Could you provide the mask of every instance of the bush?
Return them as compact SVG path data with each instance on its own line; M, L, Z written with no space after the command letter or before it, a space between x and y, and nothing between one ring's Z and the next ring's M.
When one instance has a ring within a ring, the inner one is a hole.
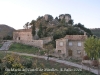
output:
M41 52L40 50L40 55L44 55L45 53L46 52L42 50Z
M100 63L96 60L92 60L92 61L91 65L94 66L98 66L99 64Z
M0 58L0 63L2 63L2 60Z
M84 56L83 59L84 60L89 60L89 57L88 56Z
M48 57L54 57L52 55L48 55Z
M32 61L30 60L25 60L27 61L23 61L22 64L24 66L27 68L31 68L32 66Z

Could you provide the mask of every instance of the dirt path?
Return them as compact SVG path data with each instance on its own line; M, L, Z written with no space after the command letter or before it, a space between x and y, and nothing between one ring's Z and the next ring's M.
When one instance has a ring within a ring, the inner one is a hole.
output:
M8 42L4 42L4 43L0 49L1 50L8 50L13 41L6 41Z
M84 65L83 66L78 64L67 61L63 60L60 60L56 58L50 58L48 59L56 62L61 63L75 67L77 67L77 68L86 70L96 74L98 74L98 70L96 69L90 68ZM32 55L34 54L21 53L9 51L6 52L8 53L12 53L20 55L30 56L39 58L43 58L43 59L47 60L48 57L44 56ZM100 70L99 69L99 71L100 71Z

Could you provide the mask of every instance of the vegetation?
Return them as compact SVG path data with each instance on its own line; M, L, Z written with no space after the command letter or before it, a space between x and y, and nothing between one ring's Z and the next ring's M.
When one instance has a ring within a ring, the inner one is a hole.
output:
M96 28L94 29L90 29L92 33L98 37L100 37L100 28Z
M14 38L12 37L8 35L9 36L4 37L3 40L12 40Z
M43 30L41 22L39 26L38 36L41 38L43 35Z
M61 70L61 68L64 69L64 68L69 69L67 68L74 69L76 68L74 67L73 67L66 65L58 63L53 61L49 61L48 59L48 61L44 59L37 58L28 56L21 56L14 54L10 54L9 56L9 54L6 56L2 59L1 58L0 67L0 74L3 75L67 75L65 74L70 75L96 75L87 71L82 70L84 71L65 71ZM12 68L14 70L20 69L21 71L9 71L5 71L6 68L10 69ZM45 69L51 69L53 68L57 70L58 71L45 71ZM33 69L35 70L35 71L28 71L30 68L30 70ZM35 69L37 68L39 70L36 70ZM21 70L25 70L27 71L23 71Z
M2 51L0 51L0 60L2 57L3 59L6 54L6 52Z
M36 32L35 29L36 29L35 26L35 21L33 19L31 23L30 23L32 26L32 35L34 36Z
M89 60L89 57L87 55L83 57L83 60Z
M78 27L88 33L86 34L89 36L93 35L90 29L89 29L85 27L83 27L85 26L80 23L76 24L73 26Z
M96 59L100 58L100 39L96 38L92 36L93 37L89 37L85 42L85 50L89 58L93 60L98 60Z
M54 19L52 18L54 17L50 17L50 14L48 20L44 20L46 19L42 16L39 16L36 20L32 20L30 24L32 25L32 33L34 37L35 33L35 28L38 28L39 29L38 34L39 37L41 38L45 37L49 37L53 36L53 39L52 44L55 48L55 40L58 39L65 37L67 35L84 35L84 33L85 31L88 36L89 36L93 35L90 29L89 29L85 27L83 26L85 25L80 24L82 23L74 24L74 22L71 18L71 21L70 19L68 23L65 22L65 19L62 19L62 20L57 17Z
M28 29L29 22L27 22L26 24L25 22L25 26L22 26L26 29Z
M0 24L0 39L4 39L2 38L10 36L11 38L13 35L13 31L15 31L15 29L9 26L2 24Z
M18 43L14 43L10 46L9 51L21 52L22 54L23 52L26 53L37 54L39 51L39 49L35 47L31 46L25 45Z
M69 20L68 24L69 24L73 25L74 23L74 21L73 20Z
M63 19L61 20L56 17L55 19L51 18L50 19L50 15L48 19L49 20L45 20L43 16L40 16L36 19L38 20L34 20L35 22L34 23L37 28L39 28L38 35L40 38L44 37L53 36L53 41L55 41L57 39L62 38L66 35L84 35L84 30L86 32L88 36L92 35L92 34L91 30L85 27L83 27L85 26L80 23L76 24L74 24L74 22L71 18L71 21L70 19L68 23L65 22L65 19ZM33 22L29 23L32 24L32 23ZM32 28L33 30L35 29L33 28ZM34 27L33 25L32 27Z
M23 53L35 54L40 55L45 55L45 53L49 53L48 52L47 48L46 50L43 50L39 48L27 45L25 45L18 43L14 43L10 46L9 51L11 51ZM50 47L52 46L49 46L49 48L50 52L52 49ZM46 47L47 47L47 46L46 45Z
M2 44L0 44L0 49L2 46Z

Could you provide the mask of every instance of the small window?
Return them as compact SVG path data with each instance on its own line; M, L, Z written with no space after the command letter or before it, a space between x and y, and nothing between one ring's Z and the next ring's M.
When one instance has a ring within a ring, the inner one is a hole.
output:
M61 53L61 50L58 50L58 53Z
M77 50L77 54L81 54L81 50Z
M20 37L18 37L18 40L20 40Z
M81 46L81 42L78 42L78 46Z
M72 46L72 42L69 42L69 46Z
M63 42L60 42L60 46L63 46Z

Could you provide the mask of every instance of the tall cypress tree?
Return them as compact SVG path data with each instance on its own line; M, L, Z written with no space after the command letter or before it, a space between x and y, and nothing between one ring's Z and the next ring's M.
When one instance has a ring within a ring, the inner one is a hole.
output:
M35 29L36 29L35 26L35 21L33 19L30 24L32 24L32 35L34 36L36 32Z
M35 25L33 23L32 30L32 35L34 36L36 32L35 31Z
M42 24L40 23L39 27L38 36L41 38L43 34Z

